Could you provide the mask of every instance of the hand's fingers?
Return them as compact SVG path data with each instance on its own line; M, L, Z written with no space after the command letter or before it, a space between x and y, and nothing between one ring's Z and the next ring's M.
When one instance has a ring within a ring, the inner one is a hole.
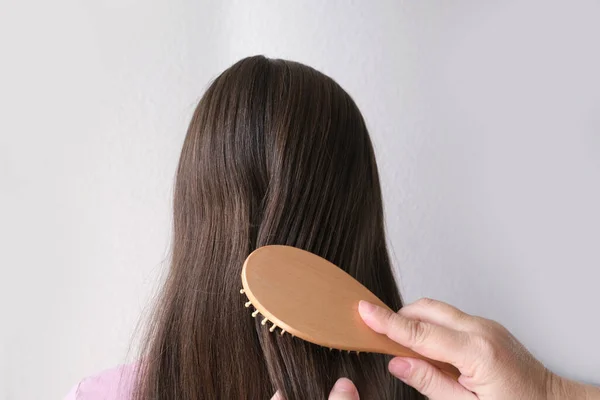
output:
M411 304L405 306L397 312L403 316L410 318L417 319L421 321L432 323L449 328L457 330L467 330L472 327L475 321L475 317L465 313L458 309L446 303L426 298L422 298Z
M271 400L285 400L284 398L278 390L273 397L272 396Z
M359 395L357 390L353 383L349 379L345 378L340 378L335 384L329 396L328 400L359 400Z
M413 350L418 353L431 359L450 363L460 369L465 365L465 361L469 359L468 337L465 333L426 322L408 318L381 307L372 304L362 300L359 304L359 312L363 320L370 328L379 333L387 335L392 340Z
M389 362L389 370L393 375L414 388L431 400L475 400L478 398L471 392L430 364L425 361L416 359L396 357Z

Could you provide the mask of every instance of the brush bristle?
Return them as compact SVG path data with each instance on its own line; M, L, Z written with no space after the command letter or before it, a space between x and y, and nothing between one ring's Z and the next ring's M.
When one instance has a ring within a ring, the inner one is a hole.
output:
M342 352L346 352L348 354L354 354L358 355L361 353L358 351L349 350L345 350L334 348L329 348L329 351L337 350ZM255 309L251 314L252 317L255 318L262 315L259 310L255 308ZM269 328L269 332L274 332L278 327L274 322L273 325ZM269 322L268 318L263 316L263 320L261 321L261 325L266 326L267 322ZM252 306L252 302L249 300L244 303L245 308L249 308ZM280 331L280 336L283 336L286 332L286 330L281 328ZM240 294L245 294L245 290L240 288ZM294 339L294 334L288 332Z

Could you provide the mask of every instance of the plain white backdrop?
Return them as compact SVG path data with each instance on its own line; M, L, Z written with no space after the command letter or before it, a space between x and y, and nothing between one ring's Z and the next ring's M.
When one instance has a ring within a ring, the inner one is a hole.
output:
M467 311L501 321L550 368L572 378L600 384L600 102L599 3L595 1L247 1L137 0L71 1L13 0L0 12L0 207L1 285L0 399L59 399L82 378L126 361L134 329L166 265L170 237L172 184L179 153L192 110L212 78L239 58L256 54L296 60L311 65L336 79L355 98L370 127L382 176L390 247L407 302L425 295L453 303Z

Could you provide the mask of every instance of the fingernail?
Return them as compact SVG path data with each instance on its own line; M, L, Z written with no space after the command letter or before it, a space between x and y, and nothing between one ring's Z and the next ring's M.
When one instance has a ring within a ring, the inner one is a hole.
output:
M390 361L388 368L391 373L395 376L399 378L407 378L410 372L411 364L407 361L401 358L397 357Z
M376 310L377 306L369 302L362 300L359 303L359 313L364 314L370 314L374 312Z
M357 390L353 383L347 378L341 378L337 380L332 389L332 392L341 393L353 393L357 392Z

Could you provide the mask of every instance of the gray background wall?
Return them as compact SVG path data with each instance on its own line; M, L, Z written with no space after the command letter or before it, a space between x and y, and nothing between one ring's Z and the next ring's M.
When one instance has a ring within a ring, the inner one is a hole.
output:
M304 62L330 75L351 93L364 113L375 144L383 181L389 240L406 301L425 296L446 300L470 312L501 321L549 367L568 376L600 384L600 331L598 289L600 258L600 59L598 52L600 3L593 1L285 1L227 1L139 0L69 1L13 0L0 12L0 107L0 218L2 318L0 357L0 398L12 399L60 398L81 378L125 361L134 328L159 278L169 244L172 183L178 154L191 113L209 81L239 58L257 53Z

